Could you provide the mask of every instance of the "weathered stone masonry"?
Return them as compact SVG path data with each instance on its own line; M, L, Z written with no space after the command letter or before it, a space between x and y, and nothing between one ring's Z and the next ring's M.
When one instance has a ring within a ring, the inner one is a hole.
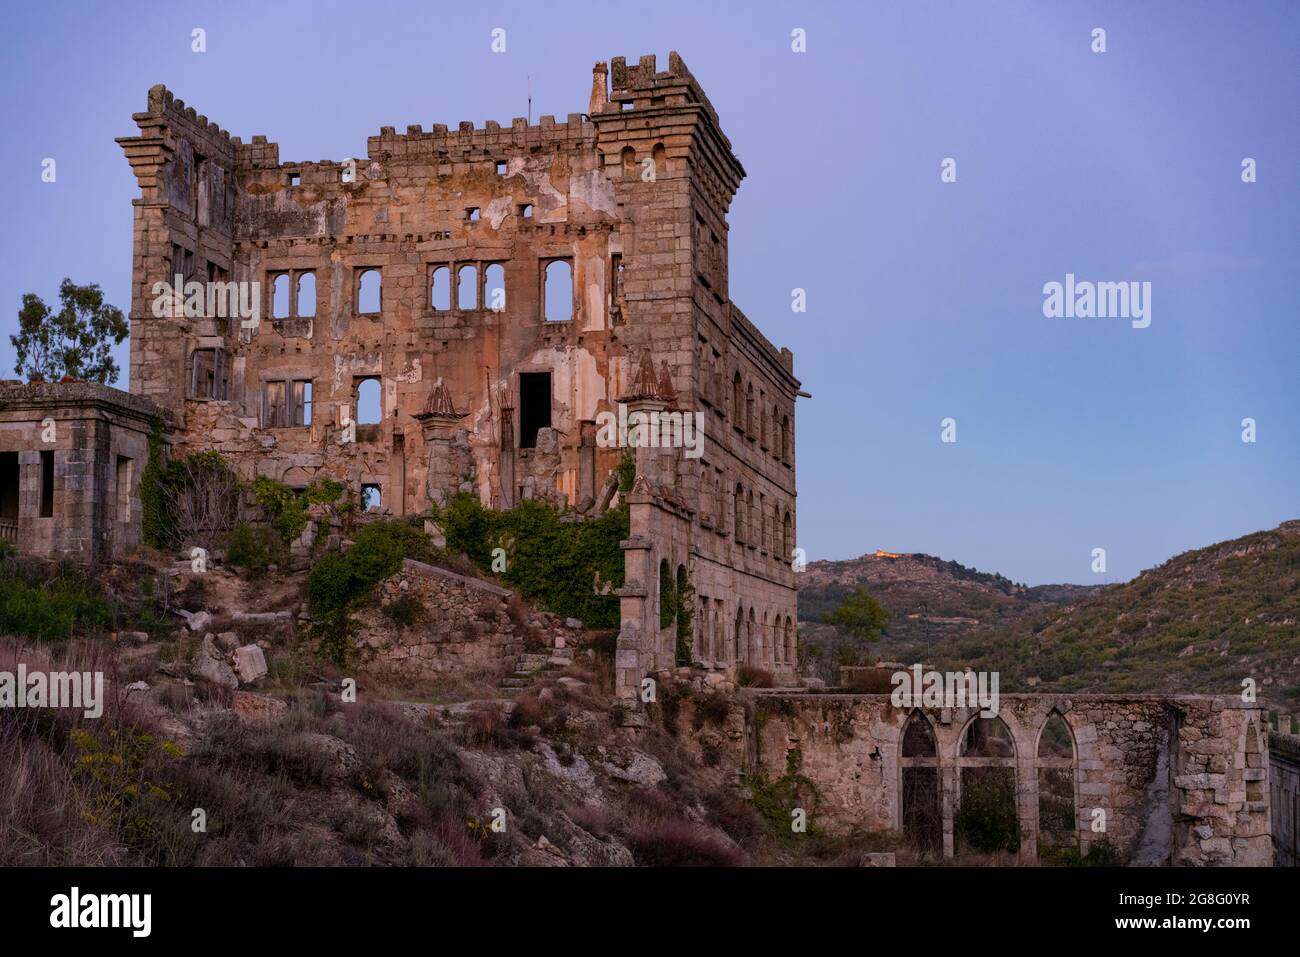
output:
M15 544L25 553L51 559L94 563L122 557L139 546L142 520L138 483L148 459L148 440L153 423L171 421L165 412L147 400L95 383L23 383L8 381L0 383L0 538Z
M705 94L676 53L663 73L653 57L595 65L588 113L484 126L382 128L359 161L282 162L276 143L232 137L159 86L150 90L137 135L119 139L141 188L135 204L130 390L180 415L179 447L222 451L246 479L262 474L298 488L326 476L379 495L387 512L415 514L463 489L492 507L509 507L524 497L563 502L587 514L608 506L622 449L597 446L597 414L617 411L619 401L705 414L703 457L641 448L621 604L620 693L631 697L643 675L675 665L674 628L659 627L660 568L694 589L692 659L728 679L739 662L769 669L787 682L796 675L795 594L791 558L795 533L794 402L799 389L790 352L773 347L728 297L727 212L744 173ZM155 316L159 287L180 273L188 283L259 283L263 321L256 325L173 306ZM359 423L359 396L378 382L380 417Z
M904 830L904 774L910 767L938 769L928 780L937 788L943 856L955 854L954 818L960 805L963 770L1000 765L1013 769L1021 856L1031 859L1038 853L1040 768L1061 768L1072 783L1078 850L1105 837L1130 862L1148 864L1266 866L1272 862L1268 793L1268 747L1264 709L1227 696L1003 695L997 718L981 719L976 709L895 709L887 695L777 695L760 696L749 744L751 766L770 778L779 778L793 766L815 786L813 817L834 832ZM968 747L975 723L987 720L1005 724L1007 747L1000 757ZM1044 729L1056 715L1069 727L1063 757L1052 757L1044 744ZM923 746L902 747L910 722L920 722L908 740ZM1105 831L1093 830L1097 810L1104 816ZM925 800L913 789L907 801Z

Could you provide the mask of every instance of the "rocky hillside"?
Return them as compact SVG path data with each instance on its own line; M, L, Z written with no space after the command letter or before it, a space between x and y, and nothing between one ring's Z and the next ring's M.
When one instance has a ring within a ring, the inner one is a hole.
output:
M820 654L826 677L833 680L833 666L828 665L838 639L833 630L820 625L821 619L857 587L865 587L893 616L883 639L862 652L874 660L929 660L935 649L983 628L1004 628L1044 608L1064 605L1094 593L1097 587L1064 584L1028 587L996 574L986 573L920 552L895 556L868 554L852 560L811 562L800 578L799 611L802 637Z
M186 561L155 553L71 581L0 557L0 670L103 672L107 700L99 717L74 709L0 708L0 762L9 785L0 790L0 865L603 865L857 863L866 852L892 849L890 836L830 838L813 829L797 841L789 828L793 783L742 774L743 731L754 693L721 694L696 679L666 678L644 713L631 716L613 700L612 634L539 611L504 589L410 560L378 585L358 614L356 660L340 666L320 658L305 600L305 572L248 573L215 563L198 575ZM69 615L49 619L49 609L67 606Z
M1300 521L1289 521L1275 528L1181 554L1125 583L1109 586L1082 602L1040 612L1004 630L983 629L950 645L935 661L962 662L978 669L995 667L1003 673L1003 687L1090 691L1241 692L1243 679L1253 678L1261 696L1292 706L1300 701Z
M904 645L893 633L870 650L877 658L920 660L943 669L970 667L1001 672L1002 689L1116 692L1240 692L1244 678L1253 678L1261 696L1292 707L1300 700L1300 521L1289 521L1276 528L1180 554L1128 582L1097 589L1080 589L1077 599L1055 587L1005 594L1005 602L989 594L992 609L976 625L950 631L945 639L923 646L914 640ZM919 586L892 583L878 574L877 596L889 608L903 596L941 589L926 573ZM948 594L979 594L972 586L947 585ZM1059 601L1032 601L1033 591ZM995 584L984 583L988 590L1002 592ZM915 604L902 615L916 613Z

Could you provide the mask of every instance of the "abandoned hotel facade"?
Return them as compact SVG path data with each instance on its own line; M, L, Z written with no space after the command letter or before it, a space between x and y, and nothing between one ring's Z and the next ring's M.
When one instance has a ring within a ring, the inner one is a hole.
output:
M73 488L73 461L86 452L54 448L32 453L19 439L41 418L25 397L34 387L8 384L7 423L0 422L0 464L22 492L0 502L18 538L30 537L49 556L98 560L139 544L138 485L150 406L165 413L175 452L218 449L245 479L263 475L297 488L328 477L394 516L417 514L463 490L495 509L538 498L593 515L610 506L625 449L599 440L601 413L703 413L702 456L677 448L637 447L617 658L621 694L631 697L644 674L676 665L675 630L659 626L659 581L688 579L694 594L693 658L726 676L746 662L793 682L796 658L794 405L799 390L790 350L774 348L728 297L727 211L744 173L704 92L675 53L661 73L653 56L594 67L588 112L483 126L383 128L369 140L366 159L285 163L263 135L243 143L157 85L121 146L141 189L135 201L129 396L105 389L102 431L132 437L104 455L119 464L76 486L100 519L93 529L60 503ZM163 293L177 278L232 293L223 308ZM239 312L237 286L259 283L257 309ZM85 534L53 531L75 523Z

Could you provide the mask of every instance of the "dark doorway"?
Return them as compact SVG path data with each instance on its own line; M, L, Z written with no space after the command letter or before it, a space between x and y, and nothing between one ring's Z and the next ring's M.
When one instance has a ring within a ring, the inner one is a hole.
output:
M41 488L40 517L53 517L54 482L54 452L49 450L42 450L40 454L41 458Z
M537 435L539 429L551 427L551 372L520 373L520 448L535 448Z
M18 452L5 452L0 454L0 519L12 522L17 520L19 513L19 473Z

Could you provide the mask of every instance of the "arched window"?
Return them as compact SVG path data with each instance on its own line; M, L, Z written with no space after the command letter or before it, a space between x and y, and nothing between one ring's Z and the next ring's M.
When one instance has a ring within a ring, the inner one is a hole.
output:
M784 637L786 648L785 660L787 664L797 671L798 667L797 638L796 631L792 618L786 615L784 626Z
M485 308L495 311L504 311L506 306L505 267L500 263L494 263L487 266L484 273Z
M929 721L920 710L913 710L904 727L900 738L899 759L901 782L901 822L904 835L908 842L923 855L937 857L942 849L942 818L939 787L939 762L935 736Z
M633 176L636 172L636 163L635 150L630 146L626 146L621 152L621 163L622 171L624 176Z
M552 260L545 266L543 298L545 320L550 322L567 321L574 319L573 282L573 264L567 260Z
M745 637L745 622L743 609L738 606L733 633L730 638L731 650L730 660L737 664L745 664L749 661L746 656L747 644Z
M669 628L675 621L673 593L674 589L674 582L669 565L666 559L661 559L659 567L659 621L661 629Z
M436 311L446 311L451 309L451 288L450 267L446 265L441 265L433 268L430 275L430 309Z
M746 394L744 428L746 435L753 437L755 420L754 417L754 391L752 383L747 385Z
M758 630L758 623L754 609L750 608L748 616L746 631L747 641L747 658L752 666L761 667L763 662L762 649L762 637Z
M365 269L358 275L356 291L356 311L358 315L375 314L381 313L382 308L382 293L381 272L377 269Z
M751 489L746 494L744 506L745 507L746 519L745 526L747 534L746 545L752 545L757 544L752 539L756 537L758 533L757 524L755 520L754 509L754 497Z
M380 379L373 377L364 377L357 382L356 393L356 410L355 421L357 425L378 424L382 419Z
M1074 738L1068 725L1061 714L1054 710L1049 715L1040 734L1036 755L1039 817L1039 857L1052 858L1062 851L1078 849L1078 832L1075 797L1076 767Z
M738 482L735 488L733 509L734 539L739 544L745 544L745 505L743 488Z
M662 143L657 143L652 150L653 167L656 178L661 175L667 172L668 164L665 147Z
M478 271L477 266L469 264L459 266L457 273L457 291L456 298L458 310L463 311L475 310L479 309Z
M792 454L790 425L788 416L783 416L781 424L781 458L784 463L790 463Z
M743 385L739 370L734 375L732 386L732 392L731 413L734 427L743 431L744 427L744 396Z
M958 850L989 854L1018 851L1020 842L1016 795L1015 750L1012 734L1000 717L977 716L966 727L961 738L957 757L960 802L954 823L954 835Z
M286 273L279 273L274 276L272 283L272 319L286 318L290 316L290 276Z
M782 525L782 548L781 561L787 561L792 559L793 546L792 541L792 522L791 513L787 510L784 514Z
M687 571L685 565L679 565L676 572L675 599L676 634L675 659L678 666L690 666L695 658L693 626L693 599Z
M314 272L307 271L299 274L296 296L296 315L300 317L314 317L316 309L316 288Z

